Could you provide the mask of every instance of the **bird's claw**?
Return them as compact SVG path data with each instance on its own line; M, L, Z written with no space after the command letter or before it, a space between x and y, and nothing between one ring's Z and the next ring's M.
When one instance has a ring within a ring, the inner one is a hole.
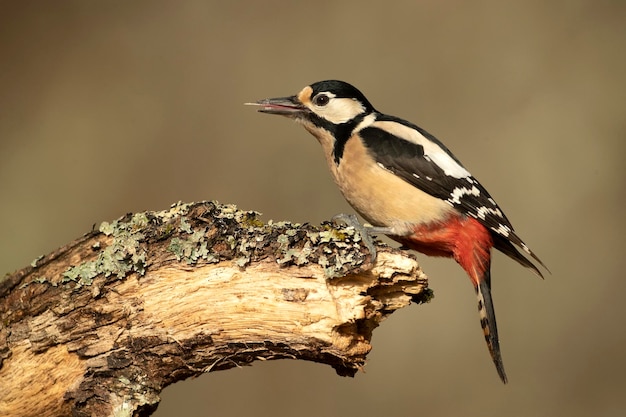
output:
M373 237L373 228L364 225L360 223L357 217L353 214L341 213L333 216L332 220L334 224L342 223L347 226L352 227L359 233L364 244L367 248L370 253L371 257L371 262L374 263L377 258L377 252Z

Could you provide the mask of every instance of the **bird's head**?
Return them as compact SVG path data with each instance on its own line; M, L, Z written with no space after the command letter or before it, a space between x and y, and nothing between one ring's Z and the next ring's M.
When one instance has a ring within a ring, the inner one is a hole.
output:
M359 90L346 82L334 80L327 80L314 83L302 89L297 95L286 97L264 99L250 104L261 107L259 111L264 113L281 115L292 118L304 124L311 123L316 126L340 125L362 117L376 110Z

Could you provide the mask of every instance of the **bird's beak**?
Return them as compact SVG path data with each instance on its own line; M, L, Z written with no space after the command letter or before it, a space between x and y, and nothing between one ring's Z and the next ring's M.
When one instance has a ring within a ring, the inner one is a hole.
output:
M247 105L257 106L261 108L257 111L264 113L282 115L290 117L296 117L308 111L307 107L306 107L300 103L296 96L289 96L291 97L272 98L260 100L254 103L244 103Z

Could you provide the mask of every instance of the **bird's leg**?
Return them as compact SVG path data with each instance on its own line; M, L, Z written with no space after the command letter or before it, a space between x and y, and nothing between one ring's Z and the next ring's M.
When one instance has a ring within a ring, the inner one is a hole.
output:
M377 252L373 236L377 234L391 234L391 228L385 227L366 226L360 223L354 214L341 213L333 216L332 221L335 223L343 223L348 226L353 228L360 234L364 244L367 248L371 255L371 262L374 263L377 257Z

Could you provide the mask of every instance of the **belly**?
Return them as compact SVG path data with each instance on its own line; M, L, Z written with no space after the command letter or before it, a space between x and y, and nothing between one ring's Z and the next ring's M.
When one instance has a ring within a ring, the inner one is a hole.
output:
M356 211L370 223L376 226L392 227L398 235L405 234L417 226L443 221L454 213L454 209L447 203L424 192L371 161L366 154L367 150L354 141L348 141L344 154L344 160L333 171L336 182L347 201L353 206Z

